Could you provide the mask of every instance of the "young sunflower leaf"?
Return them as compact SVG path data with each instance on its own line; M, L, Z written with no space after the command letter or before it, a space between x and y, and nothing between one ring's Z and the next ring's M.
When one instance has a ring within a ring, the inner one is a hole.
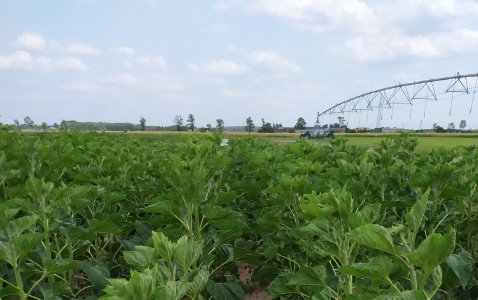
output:
M430 189L429 189L422 195L421 199L416 202L412 207L405 217L406 223L407 226L412 229L415 234L419 229L427 206L427 205Z
M244 291L241 286L237 283L233 281L229 281L225 283L217 283L213 281L208 281L207 286L207 290L215 300L240 300L244 299Z
M389 257L383 256L377 256L368 263L356 263L351 265L347 265L343 266L338 269L342 274L352 275L352 276L368 278L379 280L383 279L392 273L394 267L393 262Z
M393 255L396 253L392 238L387 229L379 225L375 224L367 224L345 234L352 239L367 246L368 247L383 251Z
M440 234L436 233L429 235L419 246L416 250L411 253L407 255L408 259L414 264L423 268L424 272L427 278L432 272L432 271L442 263L446 261L448 257L452 254L455 247L455 232L451 232L442 236Z
M446 264L453 270L453 273L458 277L459 281L464 289L468 284L470 279L473 272L473 259L470 253L464 250L459 253L450 255L446 260Z
M75 260L69 259L49 259L44 262L44 266L46 273L47 276L53 275L55 274L78 269L82 267L83 263L83 262Z
M84 262L82 268L86 276L95 287L95 288L99 290L103 290L108 284L108 280L106 279L110 277L109 271L105 266L101 265L93 265L92 263L88 262Z

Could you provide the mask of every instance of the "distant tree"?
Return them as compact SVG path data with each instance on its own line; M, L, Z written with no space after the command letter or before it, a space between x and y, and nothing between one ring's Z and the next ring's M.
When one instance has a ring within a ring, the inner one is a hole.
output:
M299 117L296 124L295 125L295 129L303 130L305 129L305 125L307 124L305 120L301 117Z
M59 124L55 123L53 125L54 128L59 129Z
M48 126L46 122L42 122L42 127L43 131L47 131L46 130Z
M323 129L327 129L328 127L328 125L326 123L324 126L323 124Z
M435 132L440 133L445 133L446 131L444 128L438 125L437 124L434 130Z
M250 132L249 133L253 131L255 126L254 127L253 119L252 121L251 117L248 117L246 121L246 125L245 128L246 132Z
M265 123L264 123L262 127L258 129L258 132L261 133L274 133L275 131L275 130L271 123L269 122Z
M216 126L217 130L222 132L224 129L224 121L222 119L218 119L216 120L217 124Z
M198 130L202 133L209 131L208 130L208 128L204 127L202 127Z
M176 131L181 131L181 127L183 124L183 117L180 115L176 115L173 120L173 124L175 125L176 129Z
M448 132L454 132L455 130L455 125L452 121L451 124L450 122L447 128Z
M461 120L459 126L460 129L463 130L466 128L467 124L466 120Z
M339 127L344 127L345 125L344 126L345 120L345 118L341 116L338 117L339 123Z
M436 131L437 125L438 127L437 123L434 123L433 126L433 130Z
M141 114L140 119L140 131L145 131L146 127L146 120Z
M194 114L189 114L187 121L188 129L189 129L193 132L194 132L195 124L195 119L193 115Z
M60 130L65 130L66 132L69 128L67 122L64 120L63 119L60 125Z
M30 128L32 129L34 125L34 121L28 116L27 115L24 119L24 123Z
M212 128L211 124L207 124L206 127L207 127L207 131L211 132Z
M295 128L289 128L288 131L290 133L295 133Z
M21 130L20 125L20 123L18 119L14 119L15 126L17 127L17 130Z

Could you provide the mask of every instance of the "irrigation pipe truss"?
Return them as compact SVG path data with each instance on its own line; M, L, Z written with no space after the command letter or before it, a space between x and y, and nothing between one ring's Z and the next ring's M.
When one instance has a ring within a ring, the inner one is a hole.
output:
M387 108L393 109L394 105L406 104L413 105L413 100L438 100L437 95L451 93L451 98L452 102L455 93L464 93L468 94L473 93L473 102L478 80L478 73L474 74L460 75L458 72L457 75L453 76L401 84L380 89L359 95L337 104L322 112L318 113L317 117L333 114L349 112L358 112L362 110L372 111L376 107L378 110L378 119L380 119L382 109ZM436 93L434 83L449 81L448 88L442 93ZM474 86L470 91L468 84L468 78L476 78ZM405 98L404 102L396 102L397 93L402 94ZM373 104L374 100L378 98L378 103Z

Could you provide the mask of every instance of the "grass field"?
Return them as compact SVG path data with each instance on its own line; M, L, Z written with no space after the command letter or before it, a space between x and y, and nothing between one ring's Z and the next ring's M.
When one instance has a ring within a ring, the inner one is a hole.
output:
M465 134L459 133L415 133L411 135L418 137L420 143L416 149L424 150L441 147L448 148L462 146L470 146L478 144L478 133L469 133ZM380 145L380 141L390 136L399 134L381 133L358 133L356 134L336 134L336 136L344 136L349 140L348 143L372 147L376 147ZM158 131L154 132L150 131L140 132L136 131L126 133L127 135L135 137L141 137L160 138L166 140L178 140L180 135L191 134L190 132L168 132ZM295 142L299 137L300 133L252 133L252 135L268 139L281 145ZM245 132L226 132L226 137L241 137L249 135ZM326 141L322 139L313 139L314 142L320 143ZM212 134L210 133L196 133L199 134Z

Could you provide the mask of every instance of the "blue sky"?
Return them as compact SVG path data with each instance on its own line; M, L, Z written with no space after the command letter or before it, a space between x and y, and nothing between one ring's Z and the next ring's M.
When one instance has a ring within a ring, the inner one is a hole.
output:
M54 0L36 1L16 0L0 3L0 122L11 124L17 118L21 123L27 114L37 123L59 123L63 120L118 122L138 123L142 114L147 120L147 125L171 125L175 115L182 115L185 120L190 112L196 117L196 126L215 125L218 118L223 119L226 125L242 125L249 116L258 126L262 119L292 127L300 116L311 126L315 121L317 112L322 111L337 103L366 92L406 82L478 72L478 1L452 0L341 0L254 0L196 1L125 0ZM477 107L470 113L470 99L451 103L444 101L428 105L425 118L423 106L394 111L392 117L385 114L381 125L414 128L431 127L434 122L442 126L465 119L471 128L478 128ZM375 126L377 116L344 115L350 126ZM336 122L336 116L324 119L323 123Z

